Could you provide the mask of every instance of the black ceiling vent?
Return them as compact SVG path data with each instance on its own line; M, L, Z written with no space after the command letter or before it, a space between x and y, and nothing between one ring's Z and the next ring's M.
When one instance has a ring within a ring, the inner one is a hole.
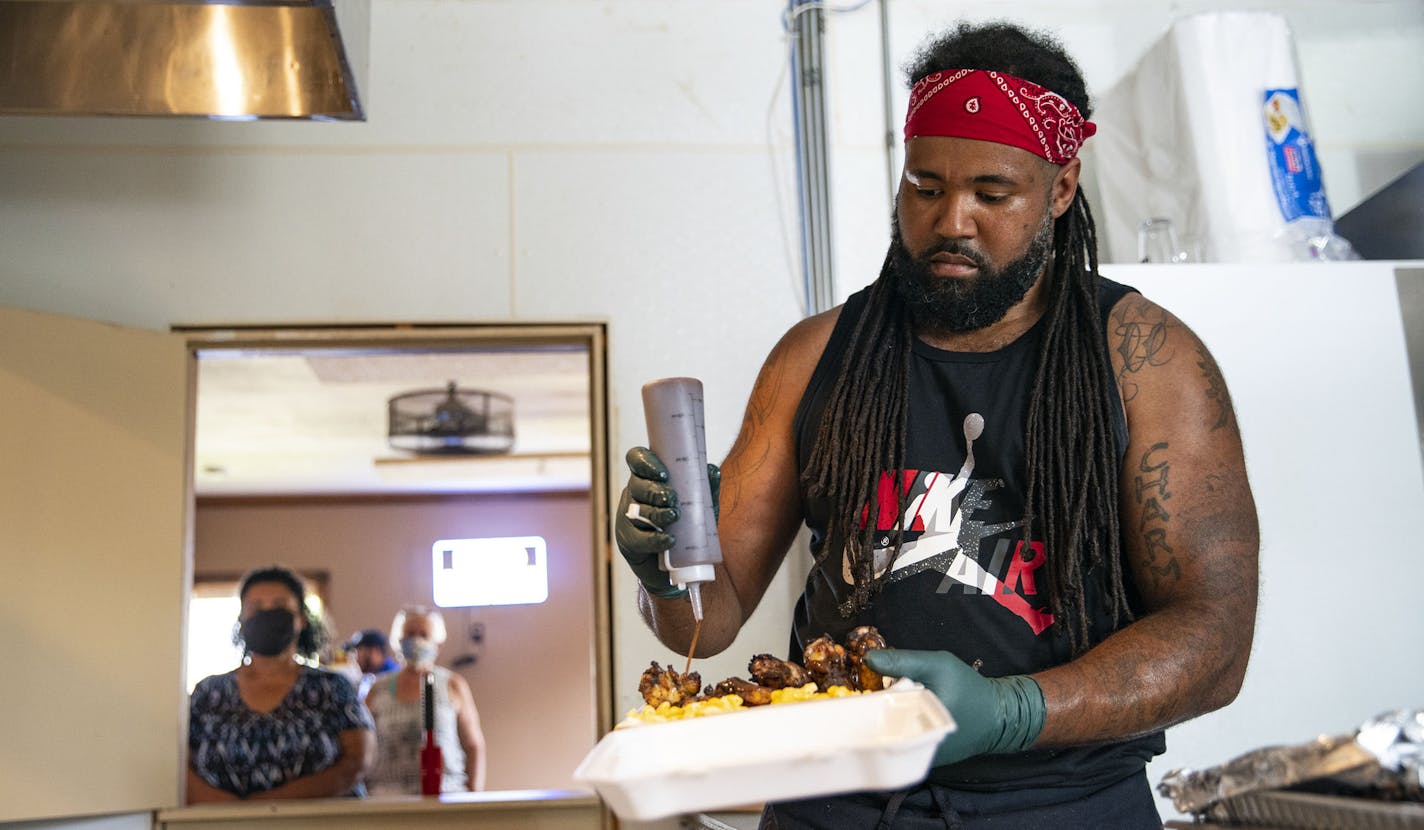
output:
M514 445L514 401L509 396L480 390L458 388L452 380L445 389L412 391L390 398L388 404L388 441L393 448L423 455L463 455L508 453Z

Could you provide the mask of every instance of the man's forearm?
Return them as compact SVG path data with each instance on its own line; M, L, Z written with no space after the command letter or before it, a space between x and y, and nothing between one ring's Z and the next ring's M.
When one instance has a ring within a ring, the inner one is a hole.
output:
M741 610L735 592L722 568L718 567L717 579L700 585L703 622L696 648L697 656L711 656L725 650L735 638L741 626ZM686 655L690 647L695 625L691 601L688 597L665 599L652 596L640 587L638 601L640 614L658 640L677 653Z
M1224 706L1233 700L1241 687L1250 650L1253 613L1244 626L1209 604L1185 604L1141 617L1073 662L1032 675L1042 688L1047 712L1043 729L1035 746L1044 747L1084 744L1123 739L1156 731Z

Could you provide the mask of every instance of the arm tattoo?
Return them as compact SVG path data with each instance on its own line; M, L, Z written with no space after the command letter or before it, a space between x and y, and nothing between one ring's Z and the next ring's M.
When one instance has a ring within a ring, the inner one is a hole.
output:
M774 354L765 371L760 374L755 383L748 405L745 421L750 425L759 427L768 420L776 397L782 384L781 380L784 370L779 355Z
M770 451L770 443L758 433L770 417L776 399L782 392L784 369L782 347L779 343L769 357L752 390L740 433L728 455L737 457L737 476L723 480L720 501L722 509L734 508L739 500L741 489L737 479L742 475L753 473L765 463Z
M1137 372L1145 366L1162 366L1169 362L1172 356L1170 352L1164 353L1167 338L1168 316L1165 311L1158 309L1156 314L1161 318L1155 322L1127 319L1127 309L1123 308L1115 312L1116 324L1115 333L1119 339L1116 348L1123 361L1123 367L1118 375L1118 382L1124 401L1132 400L1137 395L1138 387L1127 375Z
M1197 364L1202 371L1207 386L1205 396L1216 404L1216 419L1211 427L1212 431L1226 427L1235 428L1230 399L1223 377L1216 363L1202 344L1197 344L1198 359Z
M1162 442L1154 445L1143 454L1138 466L1139 474L1135 478L1134 494L1141 509L1139 527L1147 569L1154 590L1162 590L1168 582L1180 579L1181 570L1173 548L1167 541L1167 526L1171 517L1165 506L1172 496L1169 486L1170 465L1164 456L1169 444Z

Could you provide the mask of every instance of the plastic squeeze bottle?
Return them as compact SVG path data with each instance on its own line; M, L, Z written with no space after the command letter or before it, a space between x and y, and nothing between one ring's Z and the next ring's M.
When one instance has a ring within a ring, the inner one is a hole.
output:
M699 584L715 579L714 565L722 560L707 468L702 382L695 378L675 377L653 381L643 386L642 394L650 448L664 463L669 473L669 484L677 491L679 518L664 529L676 538L675 546L663 554L660 564L672 583L687 590L695 620L700 623L703 617Z

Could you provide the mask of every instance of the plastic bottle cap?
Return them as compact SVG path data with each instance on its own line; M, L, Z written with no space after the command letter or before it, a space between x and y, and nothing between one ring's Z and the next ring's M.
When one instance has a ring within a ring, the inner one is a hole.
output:
M715 567L710 564L701 564L681 567L672 567L667 570L670 581L683 589L690 583L696 583L713 581L715 577Z

